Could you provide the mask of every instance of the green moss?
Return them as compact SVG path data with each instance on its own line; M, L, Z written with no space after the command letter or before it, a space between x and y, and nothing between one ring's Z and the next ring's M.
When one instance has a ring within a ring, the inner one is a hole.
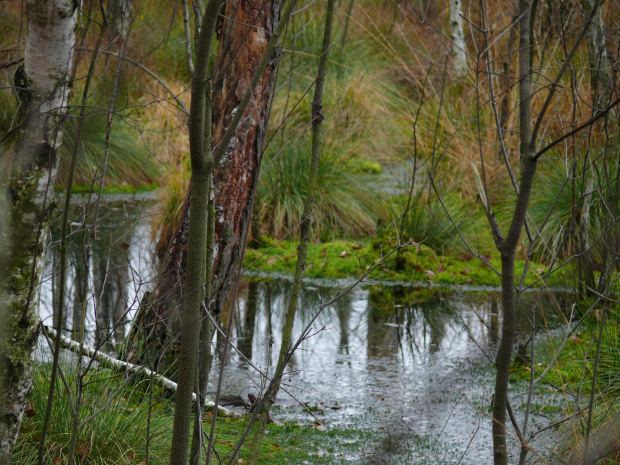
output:
M119 185L114 185L104 186L103 190L103 194L107 195L112 194L133 194L153 191L154 190L160 187L160 183L155 182L147 184L143 184L136 186L127 184ZM98 186L92 187L90 185L80 184L74 184L71 191L76 194L83 194L98 193ZM55 193L63 192L63 185L55 185Z
M453 285L501 286L500 279L493 269L475 258L463 257L439 256L430 248L422 244L416 244L400 250L370 274L369 279L389 281L422 282ZM320 244L310 244L305 276L313 278L358 278L368 271L390 252L391 248L377 241L359 242L336 241ZM278 243L272 239L262 237L260 247L246 250L244 265L251 271L260 271L268 273L287 273L292 274L296 266L297 242L285 241ZM538 280L545 267L532 263L525 284L531 284ZM557 276L553 274L547 281L547 285L567 287L566 272ZM499 257L489 257L488 260L496 270L502 269ZM517 261L515 273L519 278L525 264Z
M377 174L381 174L383 171L381 164L375 161L367 160L355 157L349 160L349 168L352 172L367 173Z

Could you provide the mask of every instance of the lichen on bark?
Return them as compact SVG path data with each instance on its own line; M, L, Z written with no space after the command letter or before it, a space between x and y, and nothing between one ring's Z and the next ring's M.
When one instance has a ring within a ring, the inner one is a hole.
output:
M0 396L0 463L10 463L13 449L32 383L31 376L35 348L39 333L38 297L40 280L43 270L47 233L51 213L54 207L52 188L57 168L56 149L60 146L69 90L68 79L75 40L77 5L73 0L28 1L27 12L28 27L24 65L15 80L19 82L20 114L18 140L14 151L2 155L11 158L10 171L3 174L5 187L0 205L3 210L0 214L6 221L0 222L0 239L6 249L1 253L0 282Z

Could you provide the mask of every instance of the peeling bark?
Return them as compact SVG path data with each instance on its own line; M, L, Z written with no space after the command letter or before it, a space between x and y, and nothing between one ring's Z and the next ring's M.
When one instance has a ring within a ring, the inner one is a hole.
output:
M21 130L17 147L12 157L12 167L8 177L6 197L7 227L2 229L2 241L7 244L6 258L0 300L0 318L4 323L4 334L0 340L2 396L0 404L0 463L9 463L32 383L31 374L34 352L39 332L38 298L40 277L43 271L45 243L52 208L51 191L57 168L57 150L61 142L69 89L67 80L72 60L78 4L72 0L28 1L27 12L28 27L24 65L16 72L15 81L20 102Z
M245 245L244 238L250 225L252 204L256 188L269 115L269 101L274 80L276 61L275 58L266 69L236 132L214 172L216 215L212 310L217 314L228 299ZM224 24L219 29L221 34L230 27L229 40L220 40L218 52L218 69L221 73L216 75L213 108L213 139L215 147L230 124L252 77L255 73L280 16L283 0L257 0L239 1L226 2ZM138 324L143 329L147 328L149 349L158 352L166 346L168 351L167 364L174 358L175 341L180 333L179 311L186 267L190 201L192 188L190 183L184 203L181 218L164 259L162 275L150 296L149 311Z

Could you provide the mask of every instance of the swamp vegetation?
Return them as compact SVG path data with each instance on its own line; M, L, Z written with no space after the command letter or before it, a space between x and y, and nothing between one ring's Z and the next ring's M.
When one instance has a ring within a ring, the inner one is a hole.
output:
M473 2L426 0L221 0L158 2L150 0L33 0L0 2L0 464L305 464L376 463L611 464L620 462L620 308L618 296L620 230L619 5L613 0L484 0Z

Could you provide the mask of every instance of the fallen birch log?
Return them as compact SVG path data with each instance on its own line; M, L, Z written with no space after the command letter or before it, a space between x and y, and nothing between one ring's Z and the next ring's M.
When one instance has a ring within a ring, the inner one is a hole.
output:
M133 364L116 359L85 344L82 348L82 354L98 362L102 366L117 372L126 372L134 374L139 374L152 379L159 385L168 390L175 392L177 391L177 383L143 366ZM75 353L79 353L80 349L80 344L64 336L60 335L60 342L62 347ZM226 417L238 418L242 415L218 405L218 413ZM206 411L212 411L215 406L214 402L206 399L204 406ZM44 327L50 338L56 339L56 331L50 327L46 326ZM196 403L196 394L192 393L192 401Z

